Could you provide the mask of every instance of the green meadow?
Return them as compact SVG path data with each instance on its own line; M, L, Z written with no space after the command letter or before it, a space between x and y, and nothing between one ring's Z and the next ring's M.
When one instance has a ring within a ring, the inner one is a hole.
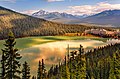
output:
M86 39L97 40L105 42L107 39L108 38L103 38L93 37L79 36L38 36L36 37L32 37L18 38L16 40L17 44L16 42L16 48L21 49L28 48L33 46L38 45L45 43L58 41L69 40L82 40ZM5 43L5 40L0 40L0 49L5 47L4 46L3 44Z

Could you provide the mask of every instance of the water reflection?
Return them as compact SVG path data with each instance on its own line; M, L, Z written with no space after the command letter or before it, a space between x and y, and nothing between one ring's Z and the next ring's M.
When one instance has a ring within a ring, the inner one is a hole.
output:
M67 46L69 43L70 49L70 51L75 50L77 50L78 49L80 44L87 50L92 48L104 45L108 44L107 43L100 41L87 39L85 40L74 40L64 41L54 42L43 44L37 45L33 47L28 48L20 51L20 52L23 57L21 61L22 61L22 62L26 60L30 64L31 68L32 74L35 74L37 69L38 63L39 60L44 59L46 64L47 68L53 64L57 64L64 59L65 54L67 54Z

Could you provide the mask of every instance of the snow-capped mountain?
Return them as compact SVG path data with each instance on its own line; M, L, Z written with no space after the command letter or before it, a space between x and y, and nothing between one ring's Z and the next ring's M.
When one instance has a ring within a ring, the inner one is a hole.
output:
M39 11L32 14L34 16L38 16L42 15L49 14L49 12L42 10Z
M41 18L55 22L57 22L69 24L78 24L82 23L93 24L105 25L120 26L120 10L108 10L95 14L90 16L86 15L81 15L83 16L69 14L65 13L53 12L47 12L43 10L40 10L40 11L33 14L31 15L35 17Z
M78 21L82 18L86 17L87 16L82 16L74 15L66 13L53 12L49 12L42 10L39 11L34 13L33 12L32 16L45 19L48 20L56 22L58 22L62 23L60 22L65 23L69 23L69 24L74 21Z

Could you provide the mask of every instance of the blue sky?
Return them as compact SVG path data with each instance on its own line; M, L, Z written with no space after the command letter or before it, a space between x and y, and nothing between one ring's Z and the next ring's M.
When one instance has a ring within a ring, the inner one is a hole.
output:
M44 10L51 11L66 12L68 13L80 15L86 14L90 15L88 14L93 14L98 13L105 10L112 9L120 9L120 0L0 0L0 6L1 6L12 9L16 11L28 14L34 13L34 12L42 9Z

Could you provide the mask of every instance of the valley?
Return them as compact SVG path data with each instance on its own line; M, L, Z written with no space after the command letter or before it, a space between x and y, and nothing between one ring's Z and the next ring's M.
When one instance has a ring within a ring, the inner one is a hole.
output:
M120 77L120 61L120 39L119 41L120 35L119 20L120 10L107 10L97 14L90 16L78 16L70 14L64 13L55 12L49 13L44 11L40 11L30 15L23 14L0 6L0 62L1 60L0 68L0 78L5 79L31 79L29 78L36 79L49 79L119 79ZM107 26L103 24L107 24L109 26ZM112 23L114 27L109 27L112 26ZM78 23L81 22L81 24Z

